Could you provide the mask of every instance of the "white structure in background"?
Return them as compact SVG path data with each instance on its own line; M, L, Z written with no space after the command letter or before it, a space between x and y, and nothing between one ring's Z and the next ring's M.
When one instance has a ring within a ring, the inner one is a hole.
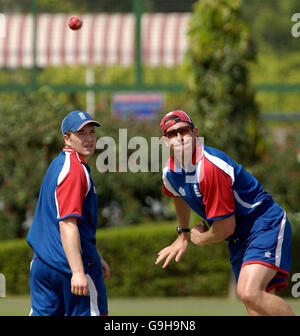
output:
M76 31L70 30L67 24L69 14L38 14L36 20L37 24L36 35L36 61L38 67L70 65L99 65L103 66L119 64L124 66L133 64L135 56L135 16L131 13L124 14L90 14L82 15L83 25L81 29ZM192 13L156 13L154 14L144 14L141 21L142 51L143 63L152 66L164 65L171 66L181 63L187 48L187 38L188 22ZM6 37L0 45L0 68L33 67L33 18L31 14L2 14L2 20L6 20Z
M6 36L6 16L4 14L0 13L0 38L5 38Z
M4 275L5 274L0 273L0 297L5 297L6 295L6 279Z
M127 66L134 63L135 55L135 16L131 13L125 14L90 14L82 15L83 25L81 29L76 31L70 30L67 24L70 14L38 14L36 20L36 65L41 68L49 66L67 66L84 65L88 66L86 73L86 84L91 85L95 84L94 73L92 69L93 65L105 66L110 65L118 65ZM142 59L144 64L155 66L161 65L172 66L182 62L187 46L186 34L191 13L157 13L155 14L144 14L141 21L142 51ZM33 18L31 14L0 14L0 35L5 36L0 46L0 68L13 68L22 67L29 68L34 65L33 40ZM93 116L95 109L95 95L93 91L88 91L86 97L87 111Z

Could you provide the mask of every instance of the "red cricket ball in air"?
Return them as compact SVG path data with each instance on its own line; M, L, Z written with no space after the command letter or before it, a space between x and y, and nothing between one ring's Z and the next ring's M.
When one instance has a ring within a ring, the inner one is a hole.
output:
M81 28L83 23L80 17L76 16L72 16L68 21L68 23L69 27L73 30L77 30Z

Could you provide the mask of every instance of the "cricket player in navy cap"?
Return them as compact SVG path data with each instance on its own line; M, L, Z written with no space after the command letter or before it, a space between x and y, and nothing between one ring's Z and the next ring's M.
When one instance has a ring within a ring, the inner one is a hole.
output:
M173 152L163 171L163 191L166 196L173 198L176 210L178 222L178 237L173 243L159 252L156 260L156 264L163 262L164 269L173 258L178 262L186 250L190 239L196 245L201 246L226 240L229 242L230 260L237 283L237 292L247 309L250 315L295 315L286 301L274 294L286 287L291 265L291 227L284 209L272 199L271 195L265 191L256 178L245 170L222 151L207 146L199 140L198 131L191 119L184 111L177 110L170 112L164 116L160 124L161 129L166 142ZM204 219L190 231L189 223L191 208Z
M109 278L110 272L108 264L98 252L96 247L97 209L98 205L96 192L87 162L96 149L96 136L95 127L99 127L100 123L94 120L88 113L81 111L73 111L66 116L62 123L61 128L65 145L61 153L53 160L48 169L42 183L33 221L26 240L35 252L31 265L30 276L30 288L32 309L30 315L41 316L75 316L108 315L106 291L104 280Z

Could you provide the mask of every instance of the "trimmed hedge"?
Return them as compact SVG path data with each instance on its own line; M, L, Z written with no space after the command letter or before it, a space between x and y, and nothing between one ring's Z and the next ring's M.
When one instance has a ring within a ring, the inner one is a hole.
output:
M226 244L211 245L204 248L200 248L191 244L180 263L171 262L166 270L161 268L162 264L158 265L154 265L157 254L160 250L173 242L177 235L174 224L166 224L158 223L154 225L132 228L124 228L112 231L110 230L99 232L98 237L99 250L102 251L104 257L109 261L111 269L111 279L107 282L108 292L108 296L157 296L208 295L225 295L227 292L227 285L230 274L227 259L228 254Z
M97 245L104 258L109 262L111 270L111 277L107 282L108 297L125 296L135 297L166 296L227 296L230 273L229 255L226 242L199 247L191 244L180 262L176 264L173 260L166 269L162 269L160 265L154 265L157 253L172 242L177 236L174 223L158 223L139 226L98 230L97 235ZM29 267L32 255L32 251L23 239L0 243L0 273L5 274L7 291L10 294L29 294ZM293 254L294 256L291 274L300 272L300 258L298 258L300 246L300 229L294 232ZM288 289L284 292L288 295L292 292Z
M111 270L111 277L107 283L108 296L168 296L191 295L225 295L227 291L227 285L230 274L227 260L228 256L226 244L215 244L201 249L191 244L180 263L172 262L164 271L160 265L154 265L157 253L172 242L177 236L175 224L159 223L156 224L120 228L102 229L97 232L97 245L100 252L109 263ZM32 255L32 250L24 240L13 240L0 243L0 273L4 273L6 280L7 292L11 294L29 294L29 268Z
M15 294L25 294L29 293L29 273L30 263L33 253L31 249L24 240L19 239L0 243L0 273L4 274L6 278L6 289L8 293Z

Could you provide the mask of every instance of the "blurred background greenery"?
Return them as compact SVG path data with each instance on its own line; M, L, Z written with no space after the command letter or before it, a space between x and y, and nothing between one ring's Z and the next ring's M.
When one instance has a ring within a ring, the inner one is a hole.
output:
M97 91L95 116L104 125L99 131L98 136L112 136L118 145L118 128L128 128L128 138L142 134L149 142L150 136L160 136L158 124L162 113L178 108L183 109L192 115L207 145L223 149L257 176L266 188L288 211L298 212L300 193L298 120L287 121L271 120L275 112L282 117L298 114L299 98L299 89L284 90L280 85L291 85L300 83L299 52L299 40L291 35L291 15L297 11L297 0L278 1L274 0L265 1L263 6L256 0L243 1L241 7L239 1L190 1L176 5L171 1L144 0L143 7L144 12L194 12L189 29L190 46L184 63L173 67L143 65L143 79L145 84L183 84L183 90L179 92L164 92L165 108L153 122L130 122L116 118L111 113L111 92ZM39 68L37 75L38 89L32 92L6 92L2 89L8 84L20 84L30 82L31 70L22 68L12 69L0 69L0 156L0 240L25 236L34 210L42 178L49 164L61 149L60 123L65 114L74 109L86 109L86 92L53 92L49 84L85 84L85 66L72 66ZM99 226L140 224L146 221L174 218L174 211L161 192L160 173L98 173L95 165L98 149L91 165L99 196ZM94 66L95 78L101 78L101 83L114 85L135 83L135 66ZM93 12L95 3L91 1L55 1L37 0L39 12ZM97 1L97 11L102 12L124 12L132 10L132 0L119 2L111 1ZM2 1L1 11L30 12L32 1L16 1ZM273 91L266 89L266 85L279 84ZM210 49L214 42L220 48Z

